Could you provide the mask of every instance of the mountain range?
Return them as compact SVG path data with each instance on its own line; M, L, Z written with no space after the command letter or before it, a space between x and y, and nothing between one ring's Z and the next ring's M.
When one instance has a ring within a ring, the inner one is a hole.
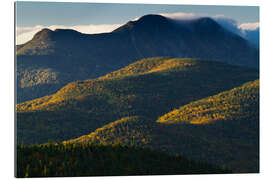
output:
M34 35L33 39L24 44L17 46L16 54L17 60L17 103L37 98L54 93L67 83L78 80L83 80L91 78L95 78L124 67L140 59L144 58L162 56L197 58L223 62L235 65L254 67L258 68L259 64L259 57L258 49L254 48L248 41L224 28L214 20L210 18L201 18L190 20L175 21L171 19L158 15L146 15L135 21L130 21L110 33L94 34L83 34L74 30L62 29L57 29L53 31L48 29L44 29Z
M190 159L214 164L224 168L232 170L234 172L258 172L259 164L258 158L259 154L259 87L259 80L243 84L243 85L207 98L192 102L188 104L175 109L161 116L154 121L141 116L125 117L101 127L91 133L72 140L66 141L63 143L73 143L86 144L90 143L113 144L120 142L130 146L136 145L142 147L148 147L156 150L179 154Z
M83 34L74 30L62 29L44 29L39 32L27 43L17 46L16 55L17 87L16 122L17 165L21 168L18 172L20 177L45 176L118 175L172 173L247 173L259 172L259 49L247 40L228 30L211 18L201 18L177 21L158 15L146 15L137 20L129 22L109 33L95 34ZM86 158L96 163L90 166L82 160ZM168 160L172 162L171 166L166 167Z
M82 143L86 142L103 143L119 143L146 147L175 154L180 154L186 157L218 165L236 172L258 172L258 164L258 81L252 82L260 77L256 68L241 67L219 62L188 58L172 58L161 57L143 59L99 78L73 82L60 89L57 93L33 100L24 102L17 105L17 143L24 142L25 144L44 143L50 140L67 143ZM247 152L245 148L249 148L251 153ZM251 83L242 86L246 81ZM234 90L235 86L240 88Z

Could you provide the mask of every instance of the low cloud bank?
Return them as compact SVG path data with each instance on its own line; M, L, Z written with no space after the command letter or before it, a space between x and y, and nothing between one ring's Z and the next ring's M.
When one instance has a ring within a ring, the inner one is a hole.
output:
M240 36L246 39L258 48L259 48L259 22L249 23L237 24L239 23L235 20L231 18L226 17L225 15L220 14L210 17L212 18L218 23L228 30L239 35ZM192 13L183 13L179 12L181 13L169 13L159 14L172 19L178 21L176 20L190 19L194 19L198 18L203 17L203 16Z
M123 24L103 24L99 25L83 25L69 26L59 25L45 26L39 25L31 27L17 27L16 30L16 44L22 44L32 39L35 34L44 28L47 28L52 30L59 29L72 29L78 31L82 33L89 34L94 34L110 32L117 28L121 26Z

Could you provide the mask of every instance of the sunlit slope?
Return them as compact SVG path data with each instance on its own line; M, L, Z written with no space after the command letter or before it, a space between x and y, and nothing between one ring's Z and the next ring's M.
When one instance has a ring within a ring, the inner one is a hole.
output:
M257 81L247 83L240 87L235 88L231 90L223 92L217 95L193 102L187 105L181 107L170 112L159 118L157 122L164 123L173 124L180 123L201 124L205 124L214 123L217 121L236 121L242 119L248 121L249 118L258 117L259 109L259 80L255 80Z
M79 100L85 99L84 95L93 94L111 88L109 91L124 94L128 93L127 90L130 90L129 86L136 88L141 83L138 81L132 84L132 80L137 80L144 81L142 85L144 85L146 80L152 83L147 85L163 83L168 80L168 84L172 82L176 82L181 83L183 88L194 89L192 90L198 89L191 86L192 84L196 85L196 83L206 88L210 91L213 89L223 89L223 87L211 87L212 83L214 85L220 83L226 84L225 80L229 80L229 83L236 83L235 81L239 80L243 82L247 81L247 79L256 79L258 76L258 71L254 69L234 66L222 63L195 59L167 58L147 58L134 63L118 71L113 72L97 79L89 79L91 80L73 82L64 87L55 94L17 105L17 109L20 111L33 111L42 109L53 110L54 105L63 101L74 99ZM178 87L178 84L170 84L174 87ZM117 87L113 87L114 84L121 85ZM129 85L123 88L122 84ZM144 89L149 89L149 88L145 85ZM150 89L153 92L155 92L155 89ZM166 87L169 91L170 91L170 87ZM211 77L211 75L215 75L215 77ZM49 107L48 105L52 105L53 107ZM157 80L153 82L150 80Z
M99 128L93 132L88 135L85 135L78 138L69 140L67 141L63 141L64 144L71 143L79 143L86 144L90 143L105 144L116 144L118 143L127 145L131 146L136 145L134 146L146 145L150 142L152 137L155 132L153 132L153 128L155 127L155 123L150 119L148 119L144 117L134 116L130 116L132 117L124 117L120 119L103 126L103 127Z
M258 79L258 71L254 69L234 66L218 62L200 60L196 59L151 58L136 62L120 70L100 78L71 83L64 87L55 94L23 103L17 105L18 133L18 142L22 140L26 143L41 143L45 142L49 139L56 140L64 140L74 138L86 134L106 124L127 116L143 116L154 119L178 107L189 103L193 101L207 97L238 86L245 82Z
M180 154L191 159L195 159L204 162L212 163L230 169L234 172L258 172L259 166L259 80L246 83L241 86L204 99L192 102L162 116L155 122L143 117L126 117L104 126L91 133L72 140L66 141L63 143L90 143L111 144L120 143L131 146L140 146L147 147L172 153ZM205 111L200 110L199 106L203 106ZM192 113L189 109L193 109ZM217 117L223 117L218 119Z
M176 71L185 71L189 69L194 68L197 66L198 61L195 61L199 59L191 58L181 58L159 57L155 57L153 58L149 58L140 60L128 66L117 71L115 71L104 76L99 78L99 79L118 78L128 76L137 75L156 72L162 72L171 71L169 72Z

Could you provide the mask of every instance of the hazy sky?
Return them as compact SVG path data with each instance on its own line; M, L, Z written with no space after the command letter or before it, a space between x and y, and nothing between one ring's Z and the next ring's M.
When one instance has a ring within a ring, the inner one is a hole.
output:
M147 14L163 14L169 17L180 18L200 16L221 17L232 19L240 26L245 27L249 27L253 26L259 22L259 8L254 6L201 6L179 5L164 5L142 4L113 4L91 3L72 3L50 2L16 2L16 43L19 44L31 39L36 32L45 27L52 29L59 28L71 28L84 33L95 33L108 32L120 26L128 21Z

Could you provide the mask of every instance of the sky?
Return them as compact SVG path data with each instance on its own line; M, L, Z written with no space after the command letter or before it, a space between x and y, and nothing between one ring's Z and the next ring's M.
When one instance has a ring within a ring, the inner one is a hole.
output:
M159 14L170 18L179 19L183 19L201 17L212 17L226 24L229 24L239 29L245 29L254 30L259 27L259 7L253 6L216 6L180 5L168 5L140 4L136 4L86 3L41 2L16 2L16 44L21 44L31 40L34 34L44 28L49 28L53 30L57 28L64 28L73 29L83 33L91 34L98 33L109 32L131 20L135 20L140 17L147 14Z

